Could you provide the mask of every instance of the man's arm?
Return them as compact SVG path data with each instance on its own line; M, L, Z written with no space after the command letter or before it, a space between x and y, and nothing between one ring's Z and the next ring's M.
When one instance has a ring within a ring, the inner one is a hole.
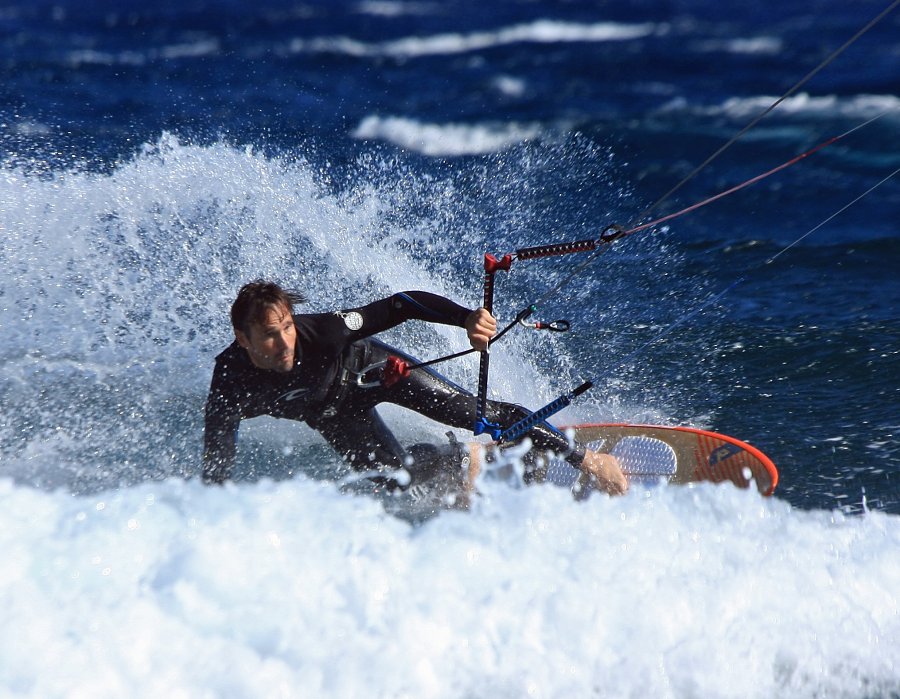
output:
M224 378L223 373L217 364L211 384L205 410L205 425L202 478L204 482L221 484L229 477L235 461L237 432L240 422L239 409L228 400L223 389Z
M391 313L397 323L407 320L416 319L428 322L464 327L466 319L469 314L470 310L444 297L429 292L419 291L404 291L395 294L389 298Z
M409 320L416 320L465 328L470 341L475 349L486 349L488 340L496 333L496 321L485 309L478 309L473 311L437 294L421 291L402 291L392 296L349 311L344 311L338 315L346 316L355 312L362 317L362 326L355 328L357 337L365 337L384 331Z
M358 308L343 312L338 315L346 316L355 312L362 317L362 326L356 329L361 337L378 333L410 320L421 320L427 322L464 327L471 310L464 307L444 297L429 292L419 291L403 291Z

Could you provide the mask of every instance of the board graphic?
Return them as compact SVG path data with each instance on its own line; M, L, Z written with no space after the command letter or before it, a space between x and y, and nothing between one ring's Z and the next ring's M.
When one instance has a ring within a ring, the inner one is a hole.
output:
M683 483L707 481L715 483L729 481L742 488L748 488L753 482L761 494L768 496L773 493L778 482L778 471L773 462L758 449L733 437L695 428L621 424L582 424L562 428L579 442L597 451L613 454L619 458L626 473L632 481L665 480L671 483ZM555 464L548 469L547 480L562 484L566 477L572 478L578 474L565 464Z

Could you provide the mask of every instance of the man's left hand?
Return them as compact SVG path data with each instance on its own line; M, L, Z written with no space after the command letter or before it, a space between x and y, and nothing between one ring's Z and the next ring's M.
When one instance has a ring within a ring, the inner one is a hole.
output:
M617 458L609 454L604 454L588 450L580 467L582 472L593 478L597 486L611 495L617 495L625 493L628 488L628 483Z

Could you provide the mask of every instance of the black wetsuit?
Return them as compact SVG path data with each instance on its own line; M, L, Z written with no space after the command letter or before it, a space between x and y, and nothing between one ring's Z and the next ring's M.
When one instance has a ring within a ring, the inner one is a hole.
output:
M242 419L265 415L303 421L315 429L357 470L401 468L408 456L378 416L374 406L385 402L403 406L449 426L471 429L475 421L476 400L473 395L427 368L417 369L389 388L379 384L365 388L358 384L355 373L394 354L414 364L415 360L369 337L411 319L462 327L470 311L438 295L409 290L358 308L331 313L294 314L297 337L293 369L284 373L261 369L252 364L246 351L235 342L217 357L206 406L203 477L206 482L222 482L228 478L234 462L238 426ZM582 447L572 449L566 437L545 422L534 427L528 435L536 448L566 455L571 464L578 465L585 455ZM529 414L523 407L489 400L487 418L505 427ZM362 380L373 381L376 377L369 375Z

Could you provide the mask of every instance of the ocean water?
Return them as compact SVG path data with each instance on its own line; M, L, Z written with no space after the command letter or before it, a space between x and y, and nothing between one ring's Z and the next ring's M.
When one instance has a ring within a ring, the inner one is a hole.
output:
M495 311L502 324L540 298L535 318L571 320L570 333L511 332L492 350L491 393L536 409L589 378L596 384L554 420L679 423L730 434L763 450L778 464L781 480L771 499L727 485L634 489L627 497L574 500L564 489L482 481L471 509L413 521L357 490L322 440L305 426L263 418L243 424L235 481L220 489L199 483L202 411L214 357L229 341L228 306L241 283L263 275L306 290L312 311L352 305L405 289L427 289L475 307L481 300L481 256L546 243L595 238L609 225L635 226L651 205L890 4L887 0L727 3L692 1L589 2L377 0L354 2L12 2L0 9L0 697L845 697L900 697L900 236L900 8L893 10L656 210L661 217L726 190L844 133L845 137L777 174L699 210L625 238L579 268L583 255L519 262L498 278ZM459 330L409 323L384 338L425 359L466 347ZM394 408L384 413L403 441L444 440L444 428ZM450 378L475 390L478 360L469 357L440 366Z

